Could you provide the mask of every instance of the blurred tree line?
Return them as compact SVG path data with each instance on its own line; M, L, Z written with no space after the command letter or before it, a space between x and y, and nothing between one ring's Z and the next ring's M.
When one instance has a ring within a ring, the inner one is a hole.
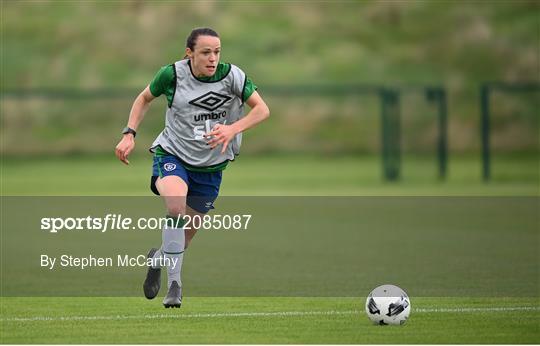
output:
M2 72L1 89L129 89L134 91L132 97L93 99L2 98L2 153L35 152L99 152L109 150L126 120L131 103L138 91L146 86L160 67L183 57L186 37L193 27L210 26L217 30L222 38L222 60L241 66L265 94L265 86L294 85L338 85L361 84L395 86L442 85L448 90L450 149L458 153L478 150L478 93L480 84L486 81L540 81L540 75L540 1L407 1L255 2L87 1L81 2L41 1L2 1ZM248 134L251 150L259 151L376 152L379 146L378 101L370 96L286 97L267 94L274 118L269 124ZM525 151L535 150L538 142L538 94L515 97L502 95L494 100L495 132L494 140L503 149ZM433 143L437 123L420 95L404 98L403 118L406 147L422 152ZM165 102L154 105L143 126L142 137L150 141L162 127Z

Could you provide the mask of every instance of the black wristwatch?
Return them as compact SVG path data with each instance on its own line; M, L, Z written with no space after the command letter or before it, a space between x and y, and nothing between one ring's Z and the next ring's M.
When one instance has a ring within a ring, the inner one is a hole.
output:
M131 128L126 126L123 130L122 133L122 134L126 134L130 133L133 134L133 138L134 137L136 136L136 132L135 130Z

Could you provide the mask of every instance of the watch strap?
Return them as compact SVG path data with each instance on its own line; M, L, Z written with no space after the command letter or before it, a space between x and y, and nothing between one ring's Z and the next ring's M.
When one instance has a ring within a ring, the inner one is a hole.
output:
M129 134L129 133L133 134L134 138L136 136L136 132L135 130L131 128L126 126L123 130L122 133L123 134Z

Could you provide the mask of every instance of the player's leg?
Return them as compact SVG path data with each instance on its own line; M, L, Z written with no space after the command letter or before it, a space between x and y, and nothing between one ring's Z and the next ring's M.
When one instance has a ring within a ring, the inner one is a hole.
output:
M152 264L148 269L146 279L143 286L146 298L151 299L158 295L161 283L160 273L162 264L167 267L168 282L167 287L169 292L173 294L173 298L169 299L170 293L163 302L167 307L172 306L179 307L181 303L181 271L185 241L184 224L184 217L186 210L186 197L188 190L187 182L188 178L186 171L175 156L154 156L153 174L150 187L154 193L163 197L167 211L167 222L162 231L162 244L160 248L150 250L148 256L153 258Z
M218 196L222 178L222 171L216 172L189 172L190 187L186 201L187 202L186 211L192 221L196 217L202 220L209 211L214 208L213 204ZM185 248L187 248L197 232L197 228L193 227L195 223L191 222L190 228L185 230L185 235L186 239L185 244Z
M166 259L172 262L164 263L167 267L168 281L168 291L163 301L165 308L174 307L180 307L182 299L182 291L181 271L184 255L187 247L197 231L193 226L185 230L180 226L168 227L163 230L163 239L161 248L154 254L154 261ZM158 188L164 198L167 207L168 215L189 215L192 221L194 216L202 217L204 214L198 212L186 206L186 197L180 198L176 195L182 191L174 190L179 187L177 183L171 182L173 185L171 189L166 188L170 179L167 177L162 180L161 184L157 183L156 185L166 185ZM172 190L172 195L168 195Z
M192 225L187 229L185 229L185 249L187 249L192 240L196 234L198 229L194 227L192 222ZM196 217L203 218L205 214L197 211L188 206L186 208L186 215L188 215L192 221L194 217Z
M180 307L182 296L181 290L182 286L181 275L185 246L185 241L184 222L183 217L186 213L186 196L188 191L188 187L185 181L180 176L170 175L156 179L156 187L160 194L163 198L167 209L167 216L169 223L163 228L161 252L163 256L163 262L167 268L168 279L167 283L168 292L163 302L165 307Z

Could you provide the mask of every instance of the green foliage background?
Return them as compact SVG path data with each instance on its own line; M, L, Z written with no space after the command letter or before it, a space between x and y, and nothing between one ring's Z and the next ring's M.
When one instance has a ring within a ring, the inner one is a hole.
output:
M254 2L224 2L214 1L192 2L96 1L80 2L3 2L3 23L5 58L4 83L9 87L75 86L80 87L143 87L159 67L183 56L186 36L193 27L211 26L221 34L223 43L223 59L241 66L258 81L265 84L314 83L443 83L455 89L477 88L478 83L488 80L517 80L538 77L538 13L540 4L536 1L478 1L472 2L426 1Z
M447 89L449 104L449 144L452 153L476 153L479 148L479 87L482 82L498 80L512 82L540 80L539 53L540 3L536 1L335 1L297 2L205 1L198 2L162 1L2 1L2 90L37 88L131 90L119 98L75 99L46 99L4 97L2 105L2 152L8 154L31 153L35 154L97 152L109 152L118 139L118 133L126 121L132 101L140 90L146 86L160 67L183 57L186 36L193 27L211 26L221 34L223 49L222 60L240 65L256 83L270 105L273 117L266 125L248 133L245 152L379 153L379 101L375 95L360 95L338 98L322 95L309 95L304 98L293 95L278 96L270 92L269 86L363 84L405 87L409 92L402 97L405 150L414 153L434 153L436 133L436 115L419 89L407 89L408 86L441 85ZM492 99L494 149L503 152L537 152L539 94L495 95ZM165 103L160 99L152 108L141 129L140 150L144 149L162 128Z

